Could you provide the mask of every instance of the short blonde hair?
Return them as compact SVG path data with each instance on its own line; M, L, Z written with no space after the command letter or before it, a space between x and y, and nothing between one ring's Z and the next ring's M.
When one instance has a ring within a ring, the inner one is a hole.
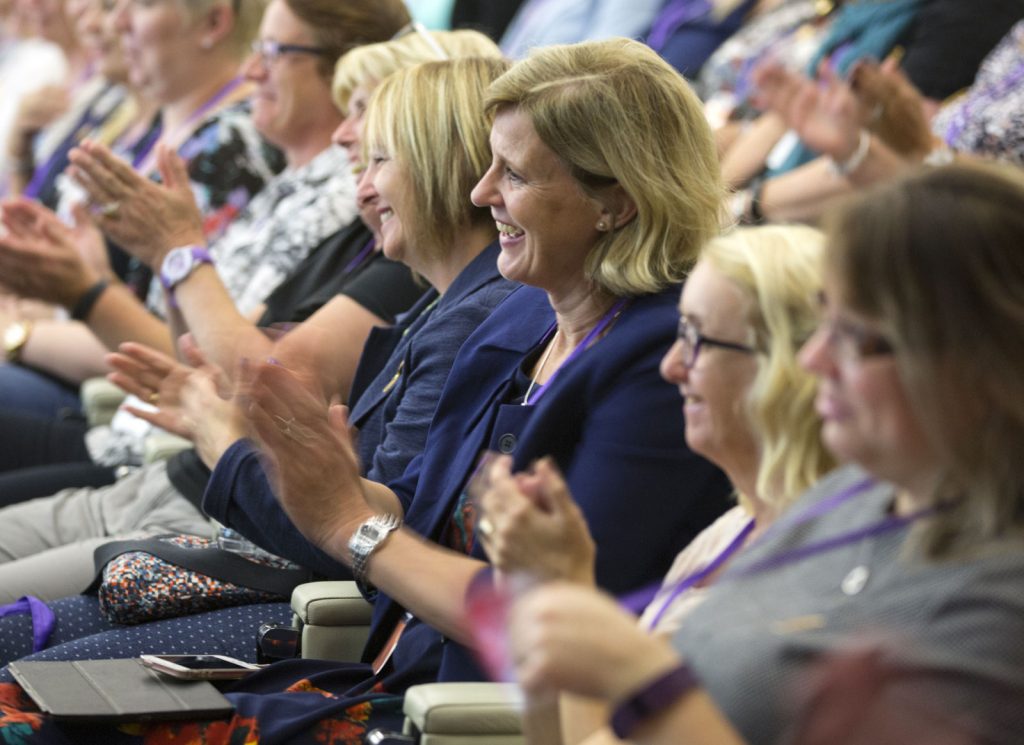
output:
M490 88L487 107L494 112L512 108L528 115L540 139L563 160L585 194L598 198L600 187L618 183L637 205L637 216L627 224L602 236L586 261L586 274L598 287L618 296L653 293L681 280L696 261L701 247L718 232L724 193L714 141L699 99L679 74L647 46L624 38L542 48L515 65Z
M501 52L492 40L479 32L468 30L452 31L425 31L438 47L432 46L421 32L411 33L395 40L366 45L353 50L342 57L336 65L332 87L335 103L341 111L347 113L349 98L356 87L370 83L377 84L399 70L425 62L444 60L438 53L438 48L450 59L468 57L501 58Z
M761 499L782 509L834 466L834 460L821 441L821 421L814 408L817 378L798 363L798 351L815 330L819 316L817 299L821 286L824 235L816 229L800 226L766 226L738 229L711 241L705 248L701 258L734 283L749 300L748 322L753 334L752 344L758 349L758 370L745 404L762 450L755 488Z
M437 256L447 252L458 229L483 221L492 224L489 211L471 205L470 192L489 167L491 159L489 136L491 122L482 105L487 87L508 68L509 62L495 58L465 58L451 61L427 63L392 74L376 89L368 107L364 138L364 151L384 150L405 168L411 181L419 214L415 216L416 234L423 242L422 249Z

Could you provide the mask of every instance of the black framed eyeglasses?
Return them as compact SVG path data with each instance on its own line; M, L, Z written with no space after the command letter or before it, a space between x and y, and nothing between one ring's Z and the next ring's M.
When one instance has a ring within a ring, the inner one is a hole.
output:
M306 54L316 56L326 56L330 51L322 47L318 47L295 44L280 43L273 40L257 40L252 41L251 47L252 53L259 56L264 65L272 65L284 54Z
M681 355L684 366L689 369L695 365L702 347L716 347L746 354L757 354L758 350L752 346L710 337L703 334L688 320L684 317L680 317L678 324L677 336L681 347Z

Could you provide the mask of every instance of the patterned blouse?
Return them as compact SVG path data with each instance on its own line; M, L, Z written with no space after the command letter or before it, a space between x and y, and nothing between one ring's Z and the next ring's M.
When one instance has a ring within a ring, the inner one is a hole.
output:
M945 142L952 150L997 159L1024 167L1024 21L1019 21L983 62L973 85L962 94L946 103L933 120L933 132Z

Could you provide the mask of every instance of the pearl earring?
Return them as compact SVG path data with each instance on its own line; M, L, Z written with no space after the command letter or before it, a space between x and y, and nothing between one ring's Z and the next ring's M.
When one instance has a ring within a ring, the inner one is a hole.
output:
M609 225L605 220L601 220L597 225L597 230L600 232L607 232L609 229Z

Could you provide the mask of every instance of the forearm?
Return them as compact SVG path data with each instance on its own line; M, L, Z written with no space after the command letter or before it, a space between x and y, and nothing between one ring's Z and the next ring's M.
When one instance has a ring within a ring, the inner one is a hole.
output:
M427 541L409 530L396 530L372 556L369 561L367 579L421 620L438 630L445 636L461 644L470 644L473 638L467 625L463 611L466 592L473 578L486 564ZM347 555L347 537L344 550Z
M743 745L744 739L738 734L707 693L701 689L696 689L685 695L673 706L641 725L630 740L638 745L676 745L682 741L690 745Z
M141 343L166 354L174 355L174 343L168 325L149 312L141 302L123 285L111 283L97 300L85 319L93 333L106 347L108 351L116 350L120 344L130 341Z
M727 185L735 188L744 185L764 169L767 156L787 130L787 126L781 116L770 112L761 116L735 140L722 159L722 175Z
M237 373L241 359L263 360L271 356L273 343L255 324L243 316L238 310L213 267L207 265L199 267L183 282L175 288L175 297L178 304L178 314L183 326L175 331L189 331L208 361L217 365L233 379Z
M41 321L34 324L28 340L21 351L20 361L29 366L56 376L70 383L78 384L89 378L105 375L109 370L104 359L108 350L85 325L77 322Z

